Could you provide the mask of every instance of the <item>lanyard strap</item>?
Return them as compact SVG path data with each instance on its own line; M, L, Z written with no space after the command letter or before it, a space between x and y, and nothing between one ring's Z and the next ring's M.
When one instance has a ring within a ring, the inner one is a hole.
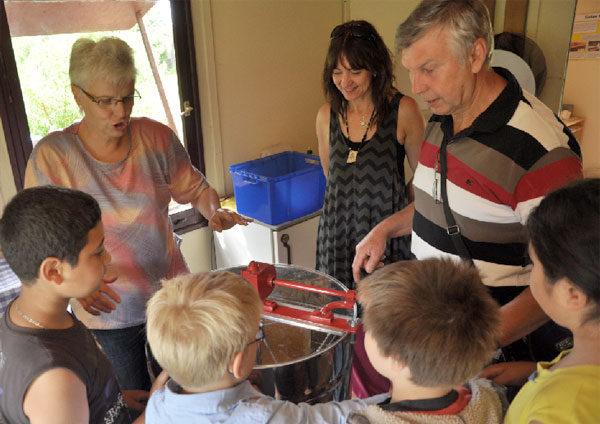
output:
M467 261L474 267L474 263L462 236L459 226L457 225L449 205L447 193L447 148L448 140L444 139L442 142L440 149L441 186L441 193L443 208L447 226L446 231L450 237L458 254L462 259Z

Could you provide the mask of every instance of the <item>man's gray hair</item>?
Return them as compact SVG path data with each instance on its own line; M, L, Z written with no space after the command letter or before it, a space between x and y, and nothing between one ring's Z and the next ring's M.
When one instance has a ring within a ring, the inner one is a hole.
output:
M485 42L487 49L487 54L484 65L489 66L493 49L494 41L492 27L487 7L479 0L423 0L404 22L397 29L395 37L395 50L396 54L409 47L423 36L429 30L437 26L449 29L450 43L453 48L455 56L460 62L464 66L474 43L478 38L482 38Z

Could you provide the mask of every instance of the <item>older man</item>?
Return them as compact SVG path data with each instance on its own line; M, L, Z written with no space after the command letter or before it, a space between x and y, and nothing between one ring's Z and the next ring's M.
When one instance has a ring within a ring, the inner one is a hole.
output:
M503 335L500 342L504 346L528 334L548 320L533 298L527 285L530 271L524 225L530 211L548 191L582 176L581 152L576 140L563 123L543 104L531 94L522 90L513 75L506 70L489 66L493 45L493 34L487 9L479 0L424 0L399 27L396 36L396 46L404 67L408 69L414 93L421 96L433 113L425 132L425 139L414 178L415 200L414 216L401 212L388 218L370 232L357 247L353 267L355 279L359 279L361 267L370 273L379 264L387 239L412 232L412 253L419 259L438 256L448 256L470 260L480 269L484 282L503 306Z

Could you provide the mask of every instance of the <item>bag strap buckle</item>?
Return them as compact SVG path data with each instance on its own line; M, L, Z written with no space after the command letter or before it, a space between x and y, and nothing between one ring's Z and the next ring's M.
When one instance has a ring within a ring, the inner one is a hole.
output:
M460 228L457 226L459 225L455 225L448 227L446 230L448 235L451 236L460 235L461 233Z

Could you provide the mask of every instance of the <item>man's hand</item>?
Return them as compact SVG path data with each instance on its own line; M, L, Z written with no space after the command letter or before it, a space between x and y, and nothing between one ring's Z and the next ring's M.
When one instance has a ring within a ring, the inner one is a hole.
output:
M502 321L502 334L499 341L500 346L506 346L529 334L550 320L549 318L539 305L533 296L530 287L527 287L513 299L501 307Z
M375 269L384 265L382 261L384 257L385 248L387 240L386 236L377 230L376 226L356 246L356 253L352 265L354 281L359 281L361 269L364 268L367 273L372 273Z
M88 313L98 316L102 312L109 313L116 308L116 304L113 302L120 303L121 299L117 293L107 285L112 283L117 279L117 275L114 273L107 273L102 279L102 283L100 289L93 294L84 298L77 298L79 302Z
M384 265L382 261L384 258L385 247L388 239L404 236L410 234L412 229L412 222L414 211L414 203L410 203L407 207L386 218L374 227L356 246L356 253L352 265L354 281L359 281L361 268L364 268L367 273L372 273L375 269Z
M505 362L492 365L485 368L478 376L489 379L500 385L520 386L524 384L531 373L536 370L536 362Z
M209 220L209 225L212 230L219 232L232 228L235 224L243 225L247 225L254 220L244 217L231 210L219 208L212 215Z

